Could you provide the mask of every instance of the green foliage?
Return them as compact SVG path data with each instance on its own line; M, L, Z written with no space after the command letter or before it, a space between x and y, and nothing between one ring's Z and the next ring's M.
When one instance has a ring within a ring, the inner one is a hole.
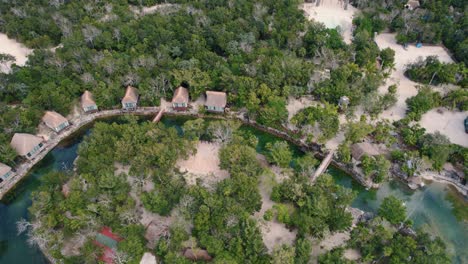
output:
M427 56L424 61L421 59L411 64L407 65L406 71L405 73L411 80L425 84L430 84L434 85L448 83L454 84L458 84L465 87L468 83L468 70L464 63L444 63L440 62L436 56Z
M359 250L362 256L362 261L370 262L377 261L381 261L385 263L407 263L410 258L412 263L426 263L430 264L443 263L447 264L451 262L444 244L440 238L431 238L431 236L425 233L419 233L415 236L408 236L398 232L399 231L387 225L389 224L378 217L366 223L361 223L355 228L351 232L350 246Z
M290 225L297 227L302 234L310 234L317 237L322 237L326 229L333 231L345 230L351 225L352 217L350 213L345 210L346 206L350 204L354 197L352 191L343 187L336 185L330 175L324 174L318 178L313 186L310 185L307 177L298 176L284 181L279 185L273 188L272 197L274 201L293 204L297 208L292 215Z
M351 145L349 141L344 141L346 142L342 142L338 147L338 152L337 150L338 158L339 160L345 163L350 163L352 158L351 149L350 145Z
M338 109L336 106L324 103L323 107L316 106L314 107L308 107L299 111L293 118L291 121L292 123L298 125L302 130L305 126L314 127L317 122L322 134L318 137L320 141L325 141L335 136L339 128Z
M359 142L367 136L373 132L374 128L373 126L367 123L366 119L361 117L361 120L357 122L352 122L348 123L345 133L345 136L346 140L352 143L356 143Z
M277 165L284 168L288 167L290 163L292 160L292 152L289 147L288 143L285 141L278 141L273 143L270 143L270 142L266 144L267 153L266 157L269 162Z
M295 247L295 256L294 263L297 264L308 264L311 257L311 253L312 247L311 243L308 239L301 237L296 240Z
M384 181L384 180L388 178L388 173L391 166L391 163L385 157L381 155L373 157L371 157L364 155L361 161L362 170L367 177L372 177L373 181L377 183L380 183Z
M416 121L420 120L422 115L428 111L434 108L439 106L441 102L441 97L439 93L431 90L429 86L419 87L418 94L414 96L407 99L406 102L408 106L408 118Z
M350 264L354 262L347 260L343 258L344 249L340 247L339 247L319 256L318 261L319 264Z
M378 212L379 216L383 217L391 223L395 225L399 224L405 221L407 217L406 214L406 209L402 201L397 198L393 196L387 196L389 197L385 197L380 206L378 210Z
M448 138L438 132L432 134L427 134L422 137L421 138L418 143L420 150L423 155L427 155L433 162L433 168L440 171L452 152L452 147L450 142Z
M462 89L458 89L450 91L443 99L443 105L453 110L457 109L461 111L468 111L468 89L466 88L460 88Z

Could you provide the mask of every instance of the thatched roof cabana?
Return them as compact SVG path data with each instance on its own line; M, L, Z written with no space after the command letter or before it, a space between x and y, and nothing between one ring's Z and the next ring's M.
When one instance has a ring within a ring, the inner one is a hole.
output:
M11 147L16 150L17 154L21 156L26 156L30 153L34 151L38 146L41 147L43 140L43 138L34 135L22 133L15 133L10 143Z
M211 261L212 259L212 258L208 253L206 250L200 249L198 249L186 248L183 254L184 257L193 261L203 260L204 261Z
M206 94L206 99L205 106L210 106L219 108L223 108L226 106L227 100L227 96L225 92L211 91L207 91Z
M375 156L380 155L379 151L374 145L367 142L363 142L361 143L356 143L351 146L351 153L353 158L358 161L365 155L370 156Z
M42 121L50 128L58 132L62 129L69 125L68 120L64 117L58 113L54 111L46 111L43 117L42 116Z
M131 86L128 86L126 90L126 92L123 98L122 99L122 103L134 103L138 102L138 92L136 88Z
M81 107L86 111L97 109L97 106L95 102L91 93L87 90L86 90L81 97Z
M188 104L189 100L189 94L188 89L185 88L181 86L175 90L174 95L172 100L172 104L173 103L181 104L184 103Z

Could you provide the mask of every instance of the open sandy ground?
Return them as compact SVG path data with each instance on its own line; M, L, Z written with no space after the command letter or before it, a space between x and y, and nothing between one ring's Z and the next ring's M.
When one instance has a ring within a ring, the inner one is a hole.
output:
M468 115L468 111L462 112L457 112L449 111L444 108L439 108L437 109L433 109L422 116L422 118L420 122L421 126L425 128L427 133L433 133L437 131L445 135L449 138L451 142L468 148L468 135L465 131L464 124L464 120ZM438 110L443 111L439 114Z
M317 7L315 3L310 3L302 4L301 8L305 11L307 18L317 20L315 21L322 22L328 28L340 27L341 32L345 42L350 44L352 40L352 20L354 15L357 11L357 9L350 5L347 6L347 10L344 9L344 2L339 0L321 0L321 4Z
M410 63L417 61L419 57L437 56L441 62L451 63L453 61L447 51L442 46L424 46L418 49L413 45L409 45L406 51L402 45L397 44L395 38L395 34L381 34L376 36L375 40L380 49L389 47L395 50L395 68L386 84L380 88L380 92L386 92L387 87L393 84L397 84L398 101L395 106L385 111L381 114L380 118L394 121L404 118L407 110L406 99L417 94L416 83L410 80L404 76L405 66ZM439 114L435 108L424 115L419 123L423 127L430 133L437 131L449 137L450 141L453 143L468 147L468 137L464 130L463 120L467 117L468 112L456 112L443 109L443 114ZM441 87L432 87L436 90L441 90Z
M301 110L310 106L312 106L318 104L318 102L312 100L312 98L308 97L305 96L298 99L294 97L292 97L288 98L287 105L286 107L288 112L288 120L290 120Z
M217 182L229 177L229 173L225 170L219 169L220 162L218 154L221 147L220 144L205 142L199 142L197 146L197 150L195 154L191 156L186 160L178 160L177 165L182 172L187 172L186 179L188 184L195 184L197 178L201 178L205 181L212 182Z
M10 54L10 55L14 56L16 60L13 62L19 66L24 66L27 60L27 56L34 50L29 49L22 44L18 42L13 39L8 38L6 34L0 33L0 53ZM9 64L5 66L1 65L0 66L0 72L9 72L10 70L11 64Z
M387 87L393 84L397 84L397 90L398 100L395 106L383 112L380 117L394 121L404 118L407 110L406 99L417 94L416 86L419 84L410 80L404 76L405 66L410 63L417 61L419 57L425 58L429 56L437 56L441 62L453 62L450 56L444 48L440 46L424 46L420 48L417 48L413 45L409 45L405 51L402 45L396 43L395 34L385 33L387 34L381 34L376 36L375 40L380 49L390 48L395 51L395 69L391 74L385 85L379 88L381 93L387 92Z

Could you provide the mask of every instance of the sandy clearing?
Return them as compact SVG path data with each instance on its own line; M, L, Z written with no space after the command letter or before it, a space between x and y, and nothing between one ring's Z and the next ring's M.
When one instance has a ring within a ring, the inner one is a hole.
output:
M361 258L361 255L359 251L355 249L346 249L344 252L344 258L355 261Z
M171 12L179 7L180 6L176 4L166 3L161 3L163 4L158 4L148 7L142 7L141 10L138 6L134 6L130 5L130 9L134 14L139 15L146 15L153 14L157 12Z
M305 12L307 18L317 20L315 21L322 22L328 28L340 27L341 32L345 42L348 44L350 44L352 40L352 20L354 15L358 10L349 4L346 11L344 8L343 1L337 0L321 0L321 4L317 7L315 3L310 3L302 4L301 7Z
M283 244L291 246L293 245L296 238L297 232L296 230L291 231L286 228L284 224L276 222L264 222L260 227L262 233L263 241L267 248L269 253L273 252L274 248L278 246Z
M229 173L225 170L220 169L219 165L220 165L219 155L218 155L221 145L216 143L202 142L197 143L197 150L195 154L190 156L187 160L179 160L176 165L180 168L181 172L187 172L189 177L186 178L188 184L195 184L197 178L202 178L203 180L214 181L218 182L225 178L229 177ZM209 176L208 178L205 176Z
M10 55L14 56L16 60L13 62L19 66L23 66L25 65L27 60L27 56L33 52L33 50L28 48L22 44L13 39L8 38L6 34L0 33L0 53L10 54ZM0 72L4 72L7 73L9 72L11 68L11 64L7 64L6 66L0 65Z
M450 111L444 108L439 108L437 109L433 109L422 116L420 123L420 125L426 129L426 132L433 133L437 131L445 135L449 138L451 142L468 148L468 135L465 131L464 124L464 119L468 117L468 111L462 112L458 112ZM439 114L438 110L443 111Z
M306 96L307 97L301 97L298 99L294 97L289 97L288 100L286 108L287 108L288 114L288 120L290 120L301 110L305 108L311 106L319 104L310 97Z
M385 33L385 34L376 35L375 40L380 49L391 48L395 51L395 69L391 74L385 85L381 86L379 90L382 93L386 93L389 85L397 84L397 88L398 100L396 105L385 111L379 116L383 119L387 119L394 121L401 119L405 117L407 107L405 102L407 98L411 97L417 94L416 83L408 79L404 75L405 66L409 63L415 62L420 57L425 58L429 56L437 56L441 62L453 62L450 56L444 48L440 46L424 46L420 48L417 48L413 45L409 45L406 50L399 44L397 44L395 38L396 34Z

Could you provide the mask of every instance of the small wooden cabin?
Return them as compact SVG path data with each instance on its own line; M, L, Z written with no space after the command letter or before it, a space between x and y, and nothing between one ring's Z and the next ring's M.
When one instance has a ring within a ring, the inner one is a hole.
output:
M121 102L122 102L122 108L123 110L132 111L136 110L138 102L138 98L139 98L137 89L131 86L128 86L126 90L126 92Z
M22 133L15 133L10 143L11 147L21 156L30 160L31 160L40 153L44 146L43 142L44 142L43 138L34 135Z
M207 111L219 113L224 113L227 101L227 96L225 92L211 91L207 91L206 94L206 98L205 107Z
M188 107L189 99L189 94L188 89L185 88L181 86L175 90L174 95L172 101L172 106L174 110L179 111L186 111Z
M13 173L12 168L6 165L7 164L0 163L0 183L7 180L7 179L13 175Z
M82 108L85 113L89 113L96 112L98 109L97 105L94 100L92 95L91 92L90 92L86 90L81 97L81 106Z
M70 125L67 119L58 113L53 111L46 111L45 115L42 117L42 121L44 122L46 126L58 133Z

